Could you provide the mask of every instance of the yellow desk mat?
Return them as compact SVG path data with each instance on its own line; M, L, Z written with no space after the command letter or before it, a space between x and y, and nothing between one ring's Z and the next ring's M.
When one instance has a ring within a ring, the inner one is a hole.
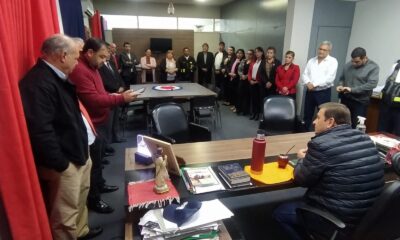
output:
M278 167L278 163L277 162L273 162L271 163L265 163L263 167L263 172L260 174L255 174L251 172L250 165L245 166L244 170L251 176L251 178L262 183L267 184L274 184L279 183L286 182L294 178L293 175L294 168L289 164L288 163L285 169L283 169Z

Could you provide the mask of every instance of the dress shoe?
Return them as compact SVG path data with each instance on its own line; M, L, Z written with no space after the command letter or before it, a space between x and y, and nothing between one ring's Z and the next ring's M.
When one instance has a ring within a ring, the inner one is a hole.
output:
M259 114L255 114L254 118L253 119L253 120L258 121L259 119Z
M111 153L115 153L115 149L114 148L110 146L106 146L105 148L105 152Z
M228 106L230 106L230 103L228 102L223 102L223 105Z
M103 159L102 162L102 164L106 165L110 164L110 161L106 159Z
M114 156L115 154L110 152L106 152L108 151L104 152L104 156L107 157Z
M254 120L256 114L252 114L252 116L248 119L250 120Z
M124 138L119 138L121 139L117 139L113 140L113 143L120 143L125 142L128 140Z
M90 228L88 233L84 236L76 238L79 240L82 240L91 239L99 235L103 232L103 229L101 227L97 227L95 228Z
M100 192L103 193L108 193L116 191L119 189L117 186L108 185L104 184L100 189Z
M101 213L106 214L111 213L115 210L105 202L104 201L100 199L101 200L89 200L87 205L89 209L90 209L98 213Z

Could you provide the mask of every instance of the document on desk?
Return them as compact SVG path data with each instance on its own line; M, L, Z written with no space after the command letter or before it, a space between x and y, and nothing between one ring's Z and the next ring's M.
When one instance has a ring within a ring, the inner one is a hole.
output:
M196 194L222 190L225 190L224 186L216 175L212 168L210 167L186 167L181 169L182 173L181 175L183 179L188 190L193 193Z
M226 219L232 217L233 213L223 204L218 199L202 202L201 208L186 222L179 227L178 225L163 218L162 217L163 209L158 209L150 210L140 219L139 226L145 226L149 222L158 223L160 227L157 229L153 229L153 232L158 232L163 234L167 234L176 233L179 231L185 231L193 229L198 229L201 227L205 227L207 226L213 228L215 223L220 220ZM148 232L146 228L144 233L142 230L142 234Z

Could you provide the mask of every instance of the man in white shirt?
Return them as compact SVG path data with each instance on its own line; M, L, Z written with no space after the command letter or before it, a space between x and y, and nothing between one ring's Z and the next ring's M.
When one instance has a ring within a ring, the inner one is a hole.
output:
M304 119L307 130L312 130L311 127L312 119L314 115L315 108L324 103L330 102L331 96L331 87L333 86L336 75L338 64L337 59L329 55L331 51L332 47L332 43L328 41L323 41L320 45L318 49L318 55L315 57L309 60L302 76L302 80L307 89L306 94L305 100L304 115Z
M219 45L218 52L215 53L214 68L215 81L216 86L220 91L219 98L224 98L223 94L223 85L224 75L221 71L221 66L227 56L227 52L225 50L225 44L224 42L220 42Z

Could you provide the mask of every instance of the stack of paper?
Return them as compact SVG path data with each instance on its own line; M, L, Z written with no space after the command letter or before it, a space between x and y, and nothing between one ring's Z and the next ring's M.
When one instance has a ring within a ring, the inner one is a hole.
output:
M380 134L376 135L370 136L371 140L375 143L378 149L386 152L390 149L400 144L400 141L396 139L389 137L383 134Z
M148 211L140 220L139 225L143 227L141 233L144 239L181 239L199 234L203 235L208 234L211 240L216 237L221 220L229 218L233 216L233 213L227 208L217 199L214 200L202 202L201 208L185 223L180 226L163 218L163 209L156 209Z

